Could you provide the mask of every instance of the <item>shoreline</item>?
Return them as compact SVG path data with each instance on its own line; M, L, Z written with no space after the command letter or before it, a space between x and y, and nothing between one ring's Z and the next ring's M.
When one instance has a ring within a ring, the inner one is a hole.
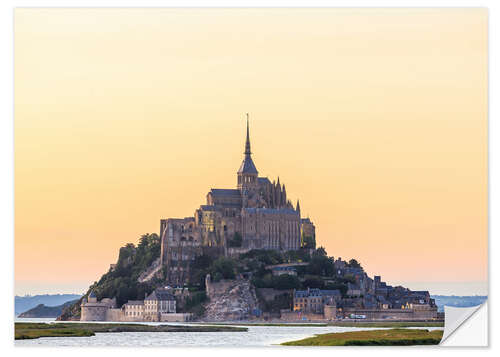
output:
M78 325L79 324L109 324L126 325L130 324L134 325L157 326L161 325L176 326L264 326L317 327L337 326L338 327L374 327L395 328L418 327L444 327L444 320L423 321L407 320L388 321L384 320L358 320L318 321L282 321L276 320L266 321L262 320L220 321L200 321L178 322L162 322L140 321L85 321L73 320L63 321L46 318L26 318L25 322L22 318L17 318L15 323L27 323L70 324Z
M74 323L57 322L53 323L45 323L15 322L15 340L32 339L36 339L42 337L72 337L93 336L97 333L137 332L232 332L246 332L249 330L245 327L225 326L196 326L174 325L152 325L128 323L93 323L83 322L78 324Z
M23 346L34 345L57 346L154 346L161 347L174 346L178 347L183 346L240 346L250 347L279 345L316 337L320 335L354 332L380 331L376 333L384 333L392 328L377 328L364 326L350 327L327 326L318 324L270 324L263 326L259 324L238 324L233 322L229 325L215 325L207 322L203 324L189 323L182 326L170 324L168 325L116 323L68 323L54 322L46 324L31 324L34 329L26 332L27 323L18 323L16 327L16 345ZM432 327L426 328L410 327L406 330L438 330L443 331L443 327ZM21 337L21 333L25 335Z

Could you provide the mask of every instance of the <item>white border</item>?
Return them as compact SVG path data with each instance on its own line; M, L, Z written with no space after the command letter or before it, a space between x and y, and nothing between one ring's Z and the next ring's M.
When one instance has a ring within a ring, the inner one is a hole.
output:
M489 8L490 30L490 101L489 105L490 131L490 157L498 159L499 147L498 105L497 96L498 71L495 63L500 63L498 52L500 42L498 41L500 14L499 2L491 0L475 1L430 1L426 0L416 1L317 1L264 1L260 0L248 1L156 1L152 0L136 1L129 0L115 1L108 0L64 1L24 1L4 0L0 4L1 47L3 51L0 57L1 98L0 103L0 168L0 224L2 241L1 258L3 283L0 305L3 313L2 334L2 351L7 354L68 355L107 354L119 352L117 348L102 349L70 348L32 350L13 347L13 313L14 293L13 286L14 252L13 229L13 62L13 7L205 7L209 6L214 7L485 7ZM325 348L289 348L282 350L290 356L302 356L306 354L329 354L336 353L385 355L390 354L421 355L422 351L420 347L406 348L355 348L351 347L346 350ZM495 241L495 229L499 223L498 207L499 197L497 187L499 172L499 164L490 159L490 238L490 277L498 268L498 262L494 258L498 245ZM179 348L157 351L151 349L143 350L143 353L179 353L197 356L201 353L224 355L250 355L255 353L272 354L276 352L272 348L260 349L202 349ZM423 347L427 353L468 355L472 352L470 348L450 349ZM496 294L498 287L494 279L490 279L489 302ZM494 341L489 338L491 348L483 349L474 349L474 353L493 353L496 347ZM119 349L123 356L134 356L139 352L136 348ZM493 303L490 307L490 332L497 314Z

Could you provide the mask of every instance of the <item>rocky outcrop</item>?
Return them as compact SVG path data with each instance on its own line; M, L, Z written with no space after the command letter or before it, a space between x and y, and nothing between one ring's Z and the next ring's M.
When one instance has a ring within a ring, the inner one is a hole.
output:
M79 321L80 319L81 314L81 310L80 306L82 302L84 297L81 297L79 300L72 304L67 306L62 309L62 313L56 319L56 321Z
M257 297L254 289L249 280L242 279L230 280L223 280L219 282L211 282L208 275L206 281L207 294L209 301L205 306L205 312L203 320L208 321L218 321L245 320L250 318L254 309L258 307Z

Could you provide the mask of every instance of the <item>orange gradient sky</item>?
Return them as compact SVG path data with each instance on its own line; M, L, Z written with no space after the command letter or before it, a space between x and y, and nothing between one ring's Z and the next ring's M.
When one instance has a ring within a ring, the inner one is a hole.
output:
M160 218L191 216L210 188L231 188L236 186L236 172L243 157L245 124L244 113L249 111L253 158L261 176L280 177L293 201L300 197L302 214L308 214L317 226L317 240L333 257L358 258L369 275L379 275L390 284L400 283L421 288L427 284L433 293L486 294L488 261L487 184L487 9L16 9L15 14L15 269L16 293L82 292L116 261L119 247L147 232L158 232Z

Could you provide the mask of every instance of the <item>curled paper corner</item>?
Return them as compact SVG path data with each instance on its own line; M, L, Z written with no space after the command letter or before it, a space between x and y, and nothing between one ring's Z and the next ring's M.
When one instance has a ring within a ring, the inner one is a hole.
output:
M445 322L443 336L439 346L488 346L488 306L487 301L483 304L471 307L453 307L445 306Z

